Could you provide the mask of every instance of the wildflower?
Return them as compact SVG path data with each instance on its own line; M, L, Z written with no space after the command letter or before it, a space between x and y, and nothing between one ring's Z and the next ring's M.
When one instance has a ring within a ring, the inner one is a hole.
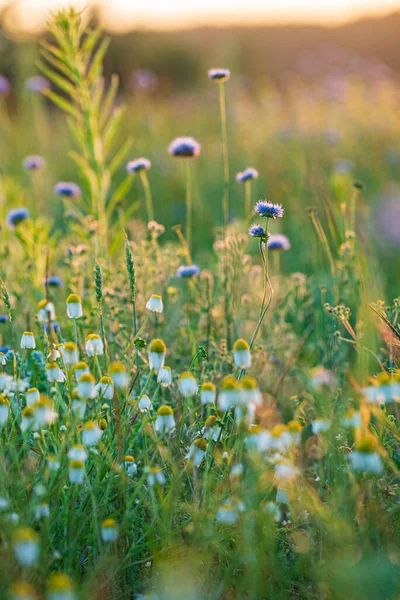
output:
M188 460L192 462L197 468L201 463L206 455L207 443L205 439L201 437L194 440L190 447L187 457Z
M142 412L145 412L152 408L152 405L150 399L146 394L140 396L138 403L139 410Z
M191 265L183 265L178 268L176 272L176 276L180 278L189 278L197 276L200 274L200 269L197 265L193 264Z
M47 285L51 287L56 287L58 288L63 286L64 284L63 279L58 276L54 275L50 275L48 278L43 280L43 285Z
M34 423L36 428L40 428L44 425L52 424L58 416L58 413L55 412L52 399L45 395L41 395L39 401L33 406L34 412L33 414L34 418Z
M213 68L208 70L208 75L209 79L218 81L219 82L224 82L230 79L231 73L229 69L221 68Z
M55 455L49 455L47 458L47 465L49 470L55 472L59 470L60 466L60 462Z
M201 431L202 437L203 437L209 440L211 439L216 443L220 438L222 429L217 424L217 416L211 415L206 419L204 426Z
M202 404L214 404L216 399L216 386L211 382L204 382L200 387L200 400Z
M330 421L329 421L322 419L317 419L312 422L312 431L314 435L328 431L330 427Z
M151 486L158 484L162 486L165 484L165 476L160 467L154 467L149 470L147 478L148 485Z
M163 387L169 387L172 383L172 375L170 367L164 366L159 370L157 380L161 385Z
M216 520L224 524L228 524L232 525L236 523L239 517L239 513L244 511L244 506L242 502L235 502L231 500L227 500L219 509L216 516Z
M278 484L282 484L287 483L292 481L296 478L299 473L298 468L288 459L281 459L275 466L275 482Z
M82 306L80 298L77 294L70 294L66 300L67 312L68 317L72 319L76 319L83 316Z
M164 365L166 354L166 347L164 342L160 339L154 339L151 343L149 347L149 360L150 368L155 370L157 373Z
M256 203L254 210L257 214L263 217L274 219L284 216L284 210L280 204L275 204L270 202L266 200L261 200Z
M9 316L7 314L3 314L1 315L0 316L0 323L4 323L9 322Z
M43 92L51 87L50 82L46 77L40 75L36 75L29 78L25 81L25 88L30 91L38 93Z
M64 382L65 380L65 376L63 372L59 366L56 362L51 362L46 365L46 374L48 381L53 382Z
M162 296L152 294L150 298L146 304L146 308L152 312L161 313L163 312L163 305Z
M117 389L125 389L128 384L128 375L125 368L124 364L121 362L115 361L110 364L109 372L114 384Z
M358 411L356 411L352 408L347 411L346 412L343 419L343 425L346 427L358 428L361 427L362 423L361 413Z
M178 386L181 393L184 397L192 397L196 394L198 389L198 385L196 380L194 376L191 372L183 372L179 377L178 382Z
M259 452L257 453L262 453L269 449L271 444L271 435L267 431L263 429L258 425L251 425L248 430L248 433L245 439L246 446L249 450Z
M87 460L87 452L82 444L76 444L71 447L71 448L68 453L68 458L71 460L76 460L84 462Z
M0 76L0 96L5 96L9 93L11 86L9 81L5 76L1 75Z
M128 476L134 476L137 472L137 465L133 456L129 455L126 455L124 459L124 465Z
M218 398L218 403L221 409L225 411L239 403L239 398L240 394L239 392L237 380L232 376L226 376L222 381L220 387Z
M234 343L233 350L233 354L235 366L239 368L249 368L251 365L251 356L249 344L243 339L239 339Z
M255 378L248 376L244 376L240 381L238 386L240 390L240 401L242 405L248 406L252 404L257 406L261 406L262 402L262 396L257 382Z
M9 413L10 405L9 401L4 395L0 395L0 427L3 427L7 422L9 417Z
M178 137L173 140L169 146L168 152L175 157L186 158L195 158L199 156L201 151L201 146L196 140L191 137Z
M165 232L165 227L161 224L157 223L155 220L151 220L150 222L149 220L147 227L153 238L157 238Z
M286 235L280 234L272 234L269 236L268 243L268 249L271 250L280 250L285 251L290 250L291 246L289 240Z
M41 323L47 323L49 319L53 322L55 319L55 310L53 302L48 302L47 299L42 299L38 304L38 318Z
M84 463L80 460L74 459L69 462L69 477L70 483L75 484L82 485L84 478Z
M250 167L246 169L242 172L237 173L236 177L236 181L240 183L245 183L245 182L257 179L259 175L258 171L255 169Z
M100 380L96 387L96 393L106 400L112 400L114 393L114 384L112 379L108 376L103 376Z
M378 449L377 441L372 437L366 437L357 442L353 451L349 454L349 458L351 466L354 471L358 471L366 473L371 473L378 474L382 472L383 466L381 458Z
M89 373L89 369L88 365L85 362L81 361L77 363L76 362L74 369L74 373L76 381L79 382L79 381L83 374L88 373Z
M36 600L37 596L35 588L31 584L24 581L17 581L13 583L10 589L10 600Z
M159 433L164 433L164 431L169 431L175 429L175 421L173 411L170 406L165 405L161 405L157 412L157 416L155 422L155 430Z
M13 550L16 558L19 564L24 567L29 567L34 565L38 559L40 550L39 541L39 536L33 529L20 527L15 530L12 539Z
M26 398L27 406L31 406L38 402L40 399L40 394L37 388L31 388L27 390L26 394Z
M55 194L66 197L76 198L81 195L81 191L79 187L76 183L70 182L60 182L55 185L54 190Z
M115 542L118 538L118 529L116 521L112 518L108 518L103 521L101 525L101 535L103 542L108 543Z
M21 340L21 349L35 349L36 345L35 338L32 332L25 331L22 335Z
M290 420L287 426L287 429L292 440L294 445L298 445L301 439L301 433L303 428L301 424L297 421L295 420Z
M318 389L322 387L329 387L335 384L335 378L331 370L326 369L322 366L317 366L309 371L308 375L311 381L311 384L314 389Z
M50 513L49 505L46 503L41 503L36 507L35 512L35 519L38 520L49 517Z
M264 240L267 238L267 233L263 227L256 224L254 224L249 228L248 232L250 236ZM269 233L268 235L268 240L269 238Z
M271 449L278 451L276 452L284 453L293 445L293 441L287 426L283 424L278 424L272 429L271 434Z
M61 573L53 573L49 578L47 589L47 600L76 600L75 588L74 584L72 580L67 574Z
M24 432L32 428L34 424L34 408L31 406L26 406L22 412L21 427L22 432Z
M126 168L127 172L130 173L136 173L141 171L148 170L151 168L151 162L149 159L145 158L142 157L131 161L127 163Z
M270 501L265 504L264 508L264 512L270 514L273 519L277 522L281 520L282 516L281 511L275 502Z
M89 446L96 445L100 439L103 433L100 427L93 421L89 421L84 424L82 431L82 441L85 446Z
M11 230L15 229L19 224L26 220L30 217L30 213L27 208L20 207L22 208L11 209L8 213L6 217L6 222L8 226Z
M77 345L73 342L66 342L63 347L63 352L62 354L64 362L67 365L74 365L78 363L79 361L79 356L78 349Z
M85 349L88 356L90 357L103 355L104 351L104 345L100 335L96 334L89 334L86 338L85 345Z
M77 384L78 394L80 398L93 398L95 395L95 381L94 376L90 373L83 373L79 379Z
M44 168L45 164L46 164L44 158L40 156L36 155L31 155L33 156L29 156L24 159L23 164L24 169L32 171L39 170L43 168Z

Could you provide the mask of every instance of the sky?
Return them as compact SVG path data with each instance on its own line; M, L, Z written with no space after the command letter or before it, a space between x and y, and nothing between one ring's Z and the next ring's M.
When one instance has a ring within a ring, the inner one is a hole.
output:
M246 24L304 22L334 24L370 15L387 14L395 10L400 10L400 0L144 0L97 0L106 27L111 30L122 31L137 27L151 29L166 29L204 25L214 25L219 26L237 24ZM79 7L91 5L91 0L14 0L14 8L9 18L8 26L12 29L35 30L42 27L50 10L55 10L59 7L72 4ZM10 2L10 0L0 0L0 6Z

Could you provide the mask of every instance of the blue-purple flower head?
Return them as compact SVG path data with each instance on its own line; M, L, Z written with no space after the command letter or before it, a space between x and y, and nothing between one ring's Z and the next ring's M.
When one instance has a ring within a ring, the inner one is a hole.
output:
M148 170L151 168L151 162L149 159L141 157L141 158L136 159L131 161L127 163L126 168L127 172L130 173L136 173L141 171Z
M9 316L6 314L1 314L0 317L0 323L5 323L9 321Z
M38 155L27 156L23 161L23 165L24 169L29 170L39 170L45 167L45 159L42 157Z
M169 146L168 151L170 154L176 157L187 158L195 158L199 156L201 151L201 145L194 138L190 137L178 137L173 140Z
M7 224L10 229L14 229L21 223L29 218L30 216L29 210L23 207L19 208L13 209L8 212L6 219Z
M255 224L254 224L249 228L248 232L250 236L261 239L265 241L267 234L265 230L262 226ZM269 233L268 236L269 238Z
M230 78L231 74L230 70L229 69L221 68L213 68L208 71L208 75L209 79L214 80L221 82L226 81Z
M47 285L51 287L55 287L59 288L63 286L65 284L64 283L63 279L58 276L54 275L50 275L47 279L43 279L43 285Z
M271 250L280 250L285 251L290 249L291 245L289 240L286 235L280 234L271 234L268 241L268 249Z
M10 84L9 80L4 76L2 75L0 75L0 95L7 95L9 92L11 87Z
M54 186L54 191L57 195L67 197L76 198L81 195L81 189L76 183L72 182L59 182Z
M275 204L266 200L261 200L257 202L253 210L259 215L263 217L274 219L279 218L284 216L284 210L280 204Z
M52 324L52 329L53 329L55 333L61 332L61 328L60 324L56 321L52 321L51 326ZM46 322L44 327L47 334L51 333L50 332L50 326L48 322Z
M27 79L25 83L25 88L29 91L36 93L41 93L51 87L50 81L44 76L39 75L37 76L33 76Z
M237 173L236 177L236 181L240 183L243 183L257 179L259 175L258 171L255 169L250 167L246 169L242 172Z
M193 264L191 265L183 265L178 268L176 272L177 277L182 278L189 278L197 276L200 274L200 269L197 265Z

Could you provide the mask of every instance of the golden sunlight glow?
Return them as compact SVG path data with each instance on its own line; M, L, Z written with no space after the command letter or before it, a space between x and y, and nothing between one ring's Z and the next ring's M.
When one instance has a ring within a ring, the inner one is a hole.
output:
M97 3L102 18L107 29L121 31L133 28L164 29L204 25L248 25L264 23L279 23L298 22L325 23L332 24L364 16L389 13L400 9L400 0L278 0L203 0L149 0L145 1L133 0L98 0L94 2L87 0L16 0L13 10L9 16L7 26L12 29L35 30L41 28L50 10L54 11L61 6L72 5L83 8ZM0 5L7 1L0 0Z

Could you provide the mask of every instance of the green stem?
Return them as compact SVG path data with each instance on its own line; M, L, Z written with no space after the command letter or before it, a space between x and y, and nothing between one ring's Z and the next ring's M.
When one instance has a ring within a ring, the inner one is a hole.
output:
M146 170L142 169L140 172L141 179L144 190L147 210L147 217L149 222L154 220L154 212L151 189L147 175Z
M192 251L192 206L193 202L192 197L192 186L190 168L189 161L185 160L185 167L186 189L186 206L187 210L186 221L186 241L190 255Z
M249 180L245 182L245 212L244 216L245 220L248 219L251 212L251 180Z
M225 238L229 217L229 168L228 145L227 127L226 108L225 90L224 83L220 81L219 86L219 95L221 119L221 135L223 158L224 188L222 210L223 208L224 239Z

